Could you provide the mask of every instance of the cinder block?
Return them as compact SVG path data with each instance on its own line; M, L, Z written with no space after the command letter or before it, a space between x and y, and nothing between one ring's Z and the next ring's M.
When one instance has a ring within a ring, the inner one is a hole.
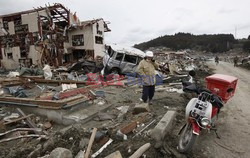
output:
M133 111L133 114L136 114L145 112L149 112L150 110L148 103L139 103L141 104L136 104Z
M172 111L168 111L163 117L160 121L155 127L152 131L151 136L153 138L158 142L162 140L163 140L164 136L171 130L174 118L175 118L176 112L177 111L170 110Z

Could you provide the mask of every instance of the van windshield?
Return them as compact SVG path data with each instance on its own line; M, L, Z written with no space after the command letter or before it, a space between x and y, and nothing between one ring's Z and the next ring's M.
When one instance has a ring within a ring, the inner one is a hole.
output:
M107 50L108 53L110 57L112 57L114 53L114 50L109 46Z

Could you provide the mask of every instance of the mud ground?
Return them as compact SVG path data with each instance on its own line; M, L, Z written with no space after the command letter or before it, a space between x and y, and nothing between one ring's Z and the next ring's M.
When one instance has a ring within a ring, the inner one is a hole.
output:
M213 158L216 157L225 157L229 158L233 157L248 158L250 157L250 150L249 146L250 138L250 107L250 73L248 70L238 67L233 67L233 63L221 62L217 67L212 63L208 64L211 68L215 69L215 73L220 73L234 76L238 78L238 83L234 97L227 102L221 110L217 124L218 133L221 137L219 140L213 132L205 134L197 139L196 145L193 151L196 154L201 152L205 154L205 157Z
M133 108L138 101L142 94L138 91L142 88L136 87L119 88L115 87L105 87L104 91L115 92L115 94L106 94L106 104L113 104L108 110L103 112L109 115L118 117L116 116L121 112L115 108L125 106L129 106L129 109L122 119L115 118L111 120L101 121L95 118L86 123L80 123L67 127L54 124L55 128L51 129L48 139L24 139L0 144L0 156L6 158L12 158L16 157L21 158L26 158L33 150L39 149L36 155L37 157L46 155L51 152L54 148L59 147L70 149L75 157L80 150L83 150L80 143L84 138L89 139L91 132L91 128L96 127L101 131L105 133L105 137L110 137L114 140L112 144L107 147L97 158L102 158L118 150L121 152L123 157L128 157L144 144L150 142L153 146L144 154L151 158L160 158L185 156L178 153L176 149L178 141L178 133L184 122L184 111L188 100L193 96L188 94L179 94L175 92L166 92L168 91L155 92L155 95L153 105L150 105L150 114L147 114L143 123L145 125L149 124L154 119L157 121L149 127L143 135L133 138L132 137L136 134L132 132L128 134L128 140L124 140L120 137L116 135L116 131L120 128L144 114L133 115ZM177 116L174 122L175 125L171 134L166 136L163 147L158 149L154 148L155 142L148 136L150 132L168 110L173 108L177 110ZM206 73L198 70L197 75L201 84L204 84L204 78L213 72ZM95 153L104 143L95 142L93 148L92 148ZM185 155L189 157L204 157L204 152L198 153L196 152L195 154ZM143 126L139 126L137 131L144 127Z

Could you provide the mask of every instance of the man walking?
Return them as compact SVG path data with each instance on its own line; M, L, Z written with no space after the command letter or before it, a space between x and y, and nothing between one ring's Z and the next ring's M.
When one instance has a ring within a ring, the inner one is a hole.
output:
M220 64L219 63L219 58L216 54L215 61L216 65Z
M237 67L238 61L239 60L237 55L236 57L235 55L234 60L234 67Z
M152 104L152 99L154 95L155 89L156 79L155 75L155 70L158 69L158 65L153 58L153 52L151 51L147 51L145 55L145 58L139 63L138 68L138 72L140 76L142 79L143 90L142 94L142 98L141 98L145 104L148 101L149 104Z

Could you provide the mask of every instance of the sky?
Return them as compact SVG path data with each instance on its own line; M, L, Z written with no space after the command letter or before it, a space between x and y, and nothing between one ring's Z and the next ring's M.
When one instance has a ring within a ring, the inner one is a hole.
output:
M247 38L250 34L250 8L249 10L250 0L173 0L94 0L17 0L0 0L0 15L31 9L35 7L44 6L46 4L61 3L72 11L77 13L77 15L82 21L100 18L110 22L109 26L112 31L105 34L105 39L106 43L116 43L130 46L153 39L160 36L168 35L172 35L179 32L186 32L194 34L213 34L224 33L236 35L236 39L243 38Z

